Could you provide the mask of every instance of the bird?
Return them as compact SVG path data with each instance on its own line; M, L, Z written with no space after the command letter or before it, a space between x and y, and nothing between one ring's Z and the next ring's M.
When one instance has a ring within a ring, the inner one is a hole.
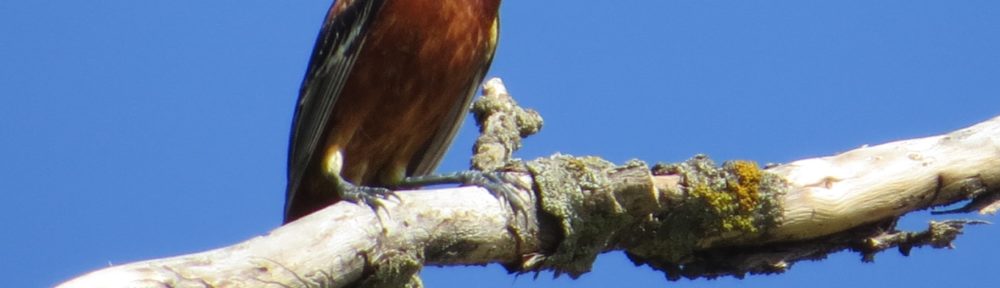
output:
M370 203L376 197L385 196L389 188L401 184L407 177L427 175L438 165L462 122L470 103L492 62L498 42L500 0L336 0L330 7L318 36L300 89L293 119L289 143L286 197L283 223L288 223L343 200Z

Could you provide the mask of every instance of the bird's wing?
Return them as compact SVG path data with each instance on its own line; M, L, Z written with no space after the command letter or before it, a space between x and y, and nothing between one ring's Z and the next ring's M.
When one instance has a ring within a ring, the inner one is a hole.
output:
M450 145L454 137L464 120L465 115L469 113L470 103L479 87L492 62L494 56L499 33L499 16L494 19L490 30L489 41L484 62L466 85L468 88L463 103L459 106L454 106L443 123L438 129L431 140L421 153L414 154L418 161L410 161L407 174L413 176L425 175L432 173L443 157Z
M285 209L286 216L290 205L294 200L307 168L314 159L315 153L322 153L320 145L331 112L356 59L363 46L371 24L384 4L385 0L339 0L333 5L317 38L306 75L302 84L293 120L288 159L288 182ZM338 9L337 5L345 6Z

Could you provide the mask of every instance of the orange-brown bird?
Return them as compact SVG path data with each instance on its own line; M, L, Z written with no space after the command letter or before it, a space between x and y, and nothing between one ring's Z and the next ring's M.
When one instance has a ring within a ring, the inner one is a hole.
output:
M385 191L356 186L392 187L401 183L407 177L429 174L440 161L462 121L470 102L493 58L498 36L498 12L501 0L337 0L331 7L319 35L300 91L290 139L284 223L288 223L341 200L366 202Z

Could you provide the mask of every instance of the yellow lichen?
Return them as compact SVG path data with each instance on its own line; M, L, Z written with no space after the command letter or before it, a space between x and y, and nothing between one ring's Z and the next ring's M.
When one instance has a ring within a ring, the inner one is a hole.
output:
M759 190L762 177L762 173L757 164L751 161L741 161L733 161L729 163L729 167L737 179L730 179L727 183L728 187L736 196L743 211L752 211L756 206L760 195Z
M706 227L708 230L716 230L721 232L738 231L756 232L751 215L752 210L743 209L742 205L742 200L739 195L727 190L714 190L709 185L699 184L691 188L691 195L704 201L706 211L711 215L715 215L718 217L714 224ZM713 229L710 227L718 225Z

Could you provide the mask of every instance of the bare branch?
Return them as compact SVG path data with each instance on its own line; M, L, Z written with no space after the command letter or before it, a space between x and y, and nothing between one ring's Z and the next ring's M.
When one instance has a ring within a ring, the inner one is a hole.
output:
M842 249L858 251L869 261L876 252L895 247L905 254L918 245L947 249L965 225L982 222L956 220L931 223L925 232L896 231L895 220L907 213L969 200L970 204L956 212L996 210L1000 181L1000 117L945 135L864 147L834 156L802 160L764 169L749 161L729 161L717 167L707 156L697 156L683 163L659 164L651 168L637 160L618 166L595 157L554 156L525 162L508 159L519 144L510 135L494 137L488 150L501 152L477 161L482 169L502 171L520 187L531 187L533 191L519 191L527 209L515 213L507 203L481 188L471 187L397 192L398 198L386 199L379 210L342 202L255 238L227 247L190 255L132 263L99 270L64 283L61 287L330 287L356 286L383 287L420 286L416 274L423 265L456 265L500 263L515 273L549 269L574 276L587 272L597 253L622 249L634 261L665 272L670 279L783 272L799 259L818 259ZM488 93L507 94L500 81L490 81ZM523 114L502 119L532 119L521 109L499 109ZM518 125L496 125L520 131ZM477 115L477 119L488 119L491 115Z

